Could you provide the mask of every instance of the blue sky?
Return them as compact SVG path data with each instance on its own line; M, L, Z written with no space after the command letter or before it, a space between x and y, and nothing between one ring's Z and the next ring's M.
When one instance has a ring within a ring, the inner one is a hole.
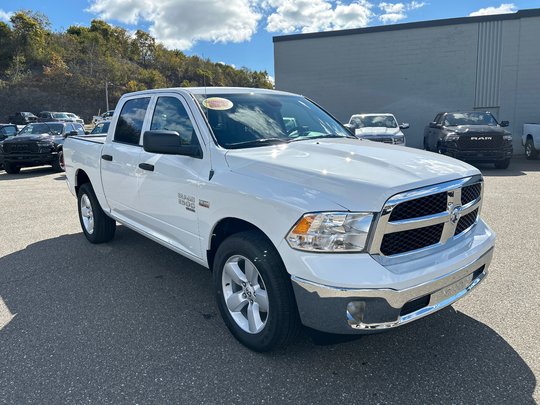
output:
M312 32L467 16L473 14L491 14L540 7L540 0L517 0L512 2L481 0L436 0L395 2L391 1L355 0L161 0L61 0L54 1L37 0L0 0L0 20L8 20L10 13L23 9L43 12L50 18L53 30L63 30L73 24L88 25L93 18L102 18L110 23L131 30L141 28L148 31L167 47L180 49L189 55L199 55L214 61L257 70L265 70L273 77L273 36L306 32Z

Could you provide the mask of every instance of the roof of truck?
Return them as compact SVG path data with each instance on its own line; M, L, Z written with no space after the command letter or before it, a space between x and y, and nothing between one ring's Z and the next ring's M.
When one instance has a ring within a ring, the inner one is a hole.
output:
M146 90L125 94L124 96L140 95L145 94L152 94L156 93L180 91L198 95L201 94L240 94L245 93L268 94L295 95L295 94L272 89L237 87L212 87L184 87L166 88Z

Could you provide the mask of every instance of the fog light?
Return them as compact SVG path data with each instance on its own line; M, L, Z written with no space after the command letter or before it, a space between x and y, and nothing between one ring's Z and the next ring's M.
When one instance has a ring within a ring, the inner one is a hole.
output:
M357 324L362 322L364 314L366 303L363 301L353 301L348 303L347 308L347 319L350 324Z

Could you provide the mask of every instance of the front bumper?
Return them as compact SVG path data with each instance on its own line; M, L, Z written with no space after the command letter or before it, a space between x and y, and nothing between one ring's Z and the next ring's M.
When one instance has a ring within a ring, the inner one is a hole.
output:
M485 149L463 150L451 147L445 146L441 146L441 150L444 154L457 159L470 162L492 162L504 160L512 158L513 153L513 147L508 147L494 150L492 149Z
M288 269L293 268L297 270L291 277L300 316L304 325L321 331L340 334L365 333L397 327L433 313L451 304L464 296L480 283L485 277L493 255L495 236L491 229L480 219L469 232L428 255L412 255L395 260L390 257L382 260L367 254L312 255L299 252L294 255L282 255Z
M58 159L58 151L43 153L25 153L17 154L15 153L5 154L0 157L0 161L6 162L14 164L21 166L34 166L50 164Z

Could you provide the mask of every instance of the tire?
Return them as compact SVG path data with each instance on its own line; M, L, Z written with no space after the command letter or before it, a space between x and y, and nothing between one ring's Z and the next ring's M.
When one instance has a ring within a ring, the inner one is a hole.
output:
M87 239L92 243L96 244L110 241L114 237L116 226L116 222L105 214L100 205L90 183L85 183L80 188L78 192L78 210L81 227Z
M427 139L428 138L424 137L423 142L423 144L424 150L429 151L430 151Z
M61 149L58 151L57 158L54 162L53 160L52 167L54 172L64 172L65 170L63 162L63 150Z
M264 235L256 231L247 231L232 235L222 242L216 253L213 268L213 279L218 308L226 325L235 338L250 349L259 352L269 351L292 341L297 335L300 329L300 322L290 278L277 251Z
M536 159L538 155L538 151L536 149L532 140L533 139L528 138L525 144L525 153L526 159L531 160L532 160Z
M21 168L22 167L20 167L8 162L4 162L4 170L9 174L17 174L20 172Z
M510 159L503 159L505 160L498 161L494 163L496 168L499 169L506 169L508 168L510 163Z

